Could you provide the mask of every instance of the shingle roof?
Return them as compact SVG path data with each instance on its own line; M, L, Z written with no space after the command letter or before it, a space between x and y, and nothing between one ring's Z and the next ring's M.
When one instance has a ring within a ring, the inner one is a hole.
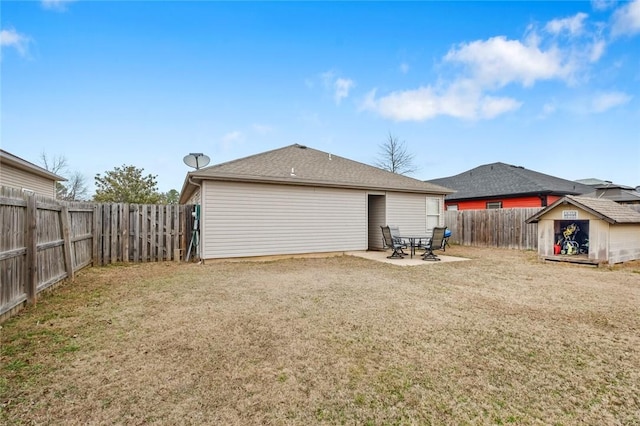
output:
M621 190L614 192L616 193L604 192L604 193L597 191L581 195L589 197L599 198L598 197L609 199L615 201L619 203L623 203L640 202L640 192L632 189L619 189Z
M428 182L447 187L457 191L453 194L446 196L446 201L453 200L473 199L502 196L514 196L528 194L539 194L574 195L594 191L591 187L573 181L567 180L530 170L523 167L498 162L480 166L454 176L429 180Z
M195 188L189 183L189 179L276 183L298 185L352 188L438 194L447 194L452 192L450 189L431 183L386 171L378 168L304 146L295 144L281 148L197 170L188 174L183 187L181 199L188 198Z
M558 200L526 220L527 223L533 223L538 222L539 218L558 205L564 203L568 203L587 211L604 220L610 223L640 223L640 213L632 209L625 205L620 204L608 199L600 198L595 198L580 196L567 196Z

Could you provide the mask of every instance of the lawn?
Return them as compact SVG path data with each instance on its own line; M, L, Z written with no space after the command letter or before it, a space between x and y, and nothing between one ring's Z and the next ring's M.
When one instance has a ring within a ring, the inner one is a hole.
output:
M220 262L203 265L168 263L89 268L4 324L0 330L0 424L296 424L594 424L640 424L640 262L609 268L539 262L534 252L454 247L447 254L469 257L470 261L401 267L348 256L281 260L266 262Z

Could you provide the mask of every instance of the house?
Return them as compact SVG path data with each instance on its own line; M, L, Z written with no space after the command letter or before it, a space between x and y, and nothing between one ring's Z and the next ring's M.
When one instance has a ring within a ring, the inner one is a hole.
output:
M59 176L8 152L0 149L0 186L6 186L52 198L56 198L56 181L67 181L64 177Z
M207 259L383 249L380 225L392 224L399 226L403 233L410 235L428 235L434 227L444 225L443 210L444 196L452 191L443 187L397 174L298 144L288 146L187 173L179 202L199 204L200 222L200 258Z
M582 180L578 180L577 182L586 184L592 187L592 191L582 195L589 197L610 199L621 204L635 204L640 205L640 192L637 188L613 183L609 181L600 181L596 179L586 179Z
M480 166L454 176L429 180L427 182L453 189L457 192L445 196L445 205L447 210L487 209L504 208L545 207L566 195L578 195L593 191L589 186L534 171L518 166L498 162Z
M538 223L538 253L541 258L551 260L571 261L596 264L606 263L611 264L640 259L640 213L626 206L609 199L578 196L566 196L556 201L527 219L525 223Z

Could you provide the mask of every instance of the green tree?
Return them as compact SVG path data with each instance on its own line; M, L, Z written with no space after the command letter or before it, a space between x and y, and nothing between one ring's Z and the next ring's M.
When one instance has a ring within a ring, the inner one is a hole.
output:
M180 195L178 191L174 189L171 189L171 190L167 192L162 194L162 202L165 204L178 204L179 202L179 195Z
M414 164L414 155L407 151L404 141L401 141L390 133L387 140L379 146L380 150L378 159L374 165L385 170L395 173L404 175L408 174L412 174L416 172L417 168Z
M96 192L94 196L94 201L101 202L148 204L156 204L162 202L162 195L158 192L157 187L156 176L149 174L143 176L143 169L132 166L123 165L122 167L115 167L114 170L108 171L104 175L98 174L95 177Z

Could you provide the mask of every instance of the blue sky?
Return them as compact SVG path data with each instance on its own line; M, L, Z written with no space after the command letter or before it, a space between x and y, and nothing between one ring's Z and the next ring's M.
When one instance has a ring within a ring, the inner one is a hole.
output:
M501 161L567 179L600 178L631 186L640 185L640 1L548 2L286 2L50 1L2 1L0 6L1 42L1 148L37 164L41 154L66 157L72 171L81 171L93 191L94 176L126 163L158 176L158 190L181 189L188 168L181 159L190 152L204 152L214 164L297 143L372 165L389 133L405 143L419 170L412 176L424 180L454 175L483 164Z

